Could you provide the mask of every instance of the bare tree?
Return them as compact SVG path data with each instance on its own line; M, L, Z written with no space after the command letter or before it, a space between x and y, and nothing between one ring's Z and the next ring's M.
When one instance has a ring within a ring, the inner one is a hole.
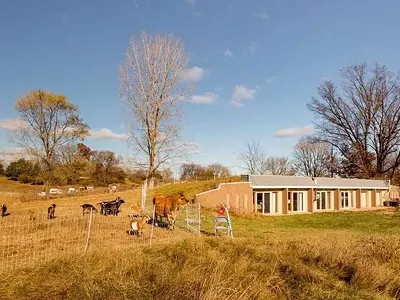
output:
M106 151L93 151L92 158L91 158L94 165L94 169L92 175L91 174L92 181L104 186L108 184L114 183L120 180L123 180L124 176L125 175L123 171L119 166L120 162L122 158L114 153L115 152L104 150ZM120 179L120 174L122 176Z
M387 175L391 178L400 164L400 74L393 74L384 66L376 64L373 68L369 69L365 63L348 67L341 70L341 74L344 80L340 91L333 82L328 81L319 87L319 98L313 98L308 107L320 119L315 123L320 140L331 144L349 161L356 165L358 172L358 176L367 177L380 177Z
M288 157L268 157L265 159L264 166L264 172L271 175L294 175L294 171Z
M79 116L79 112L77 107L69 102L65 96L56 94L42 90L34 90L29 92L16 101L15 108L21 120L21 125L18 130L10 136L11 141L17 145L24 148L44 165L45 176L47 184L52 178L52 172L55 166L58 150L64 145L84 138L88 133L88 127Z
M145 32L137 39L132 37L125 55L125 60L119 69L120 93L125 102L129 120L128 125L130 129L130 140L136 152L144 160L139 162L142 167L146 167L148 171L147 179L152 179L159 167L172 159L182 156L186 151L184 143L180 142L179 137L181 117L178 101L185 98L191 90L192 85L190 81L186 79L189 60L185 52L183 43L171 35L162 35L148 36ZM148 180L151 185L152 180Z
M317 177L329 176L332 170L333 162L333 157L331 151L331 147L328 143L319 142L314 139L310 137L302 137L295 146L293 156L293 165L296 172L304 176Z
M266 156L259 143L259 142L254 141L246 143L245 149L240 155L239 153L238 159L243 163L243 168L248 172L253 175L261 175L266 173L266 166L265 162L266 160Z
M185 163L181 165L181 167L180 176L181 180L186 180L190 179L193 180L197 179L205 173L205 171L204 167L199 164L190 162L191 163Z
M212 173L214 179L222 177L226 177L225 178L230 176L230 170L226 167L221 164L217 163L214 163L207 166L205 171L207 172L208 171Z

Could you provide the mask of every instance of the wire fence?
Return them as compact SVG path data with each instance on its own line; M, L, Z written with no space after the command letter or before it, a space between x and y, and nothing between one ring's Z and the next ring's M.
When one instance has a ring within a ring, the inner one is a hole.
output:
M143 219L149 222L142 222L142 231L140 235L128 233L132 228L132 222L139 222L145 215L152 217L154 211L148 211L134 220L122 211L117 216L109 215L103 215L98 212L92 212L83 214L81 210L58 209L54 219L49 219L46 213L23 213L11 215L0 219L0 272L18 268L31 267L53 259L90 255L99 251L121 250L129 248L166 242L200 232L200 206L196 204L189 204L186 209L180 210L173 231L166 228L167 223L161 223L156 227L151 220Z

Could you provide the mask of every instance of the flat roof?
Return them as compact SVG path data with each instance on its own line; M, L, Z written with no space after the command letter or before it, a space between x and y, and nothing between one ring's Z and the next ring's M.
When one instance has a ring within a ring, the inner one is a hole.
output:
M249 181L253 188L312 188L341 189L345 188L350 189L390 189L390 181L386 180L364 179L333 178L323 177L316 177L316 178L301 176L266 175L249 175Z

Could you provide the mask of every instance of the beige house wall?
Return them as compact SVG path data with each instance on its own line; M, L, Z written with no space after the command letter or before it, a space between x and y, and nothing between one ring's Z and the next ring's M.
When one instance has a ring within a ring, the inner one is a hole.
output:
M288 211L288 196L289 192L303 192L303 197L304 213L308 213L337 210L346 210L341 207L341 191L345 191L349 192L350 198L350 209L362 208L366 209L383 205L383 202L388 194L396 195L397 189L393 189L389 191L383 190L367 189L369 190L361 189L293 189L284 188L282 189L259 189L253 190L249 182L241 182L237 183L223 183L216 189L195 195L195 198L202 206L213 209L222 202L232 211L239 214L251 214L257 212L255 194L257 192L271 192L275 194L277 212L270 214L294 214L303 212L296 212ZM327 204L325 210L317 210L316 200L315 196L317 191L323 191L327 192Z
M196 202L200 202L201 206L213 209L217 207L221 202L225 204L229 210L239 214L252 214L255 210L253 199L253 192L250 183L246 182L240 182L238 183L221 183L217 189L212 190L195 195Z

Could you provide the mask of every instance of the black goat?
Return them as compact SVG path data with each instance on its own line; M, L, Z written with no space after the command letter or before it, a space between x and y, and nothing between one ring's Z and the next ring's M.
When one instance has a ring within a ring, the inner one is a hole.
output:
M7 206L4 204L2 204L1 209L1 216L4 217L8 215L10 214L8 213L7 212Z
M54 219L55 217L55 210L56 204L52 204L52 205L48 207L48 219Z
M84 204L79 207L82 207L83 211L83 216L85 213L85 211L88 211L89 214L92 210L92 212L97 212L97 210L93 205L85 203L86 204Z
M101 207L101 214L106 215L113 214L114 216L119 214L119 208L122 203L126 203L125 202L122 198L118 197L115 200L107 202L103 201L104 202L99 203Z

